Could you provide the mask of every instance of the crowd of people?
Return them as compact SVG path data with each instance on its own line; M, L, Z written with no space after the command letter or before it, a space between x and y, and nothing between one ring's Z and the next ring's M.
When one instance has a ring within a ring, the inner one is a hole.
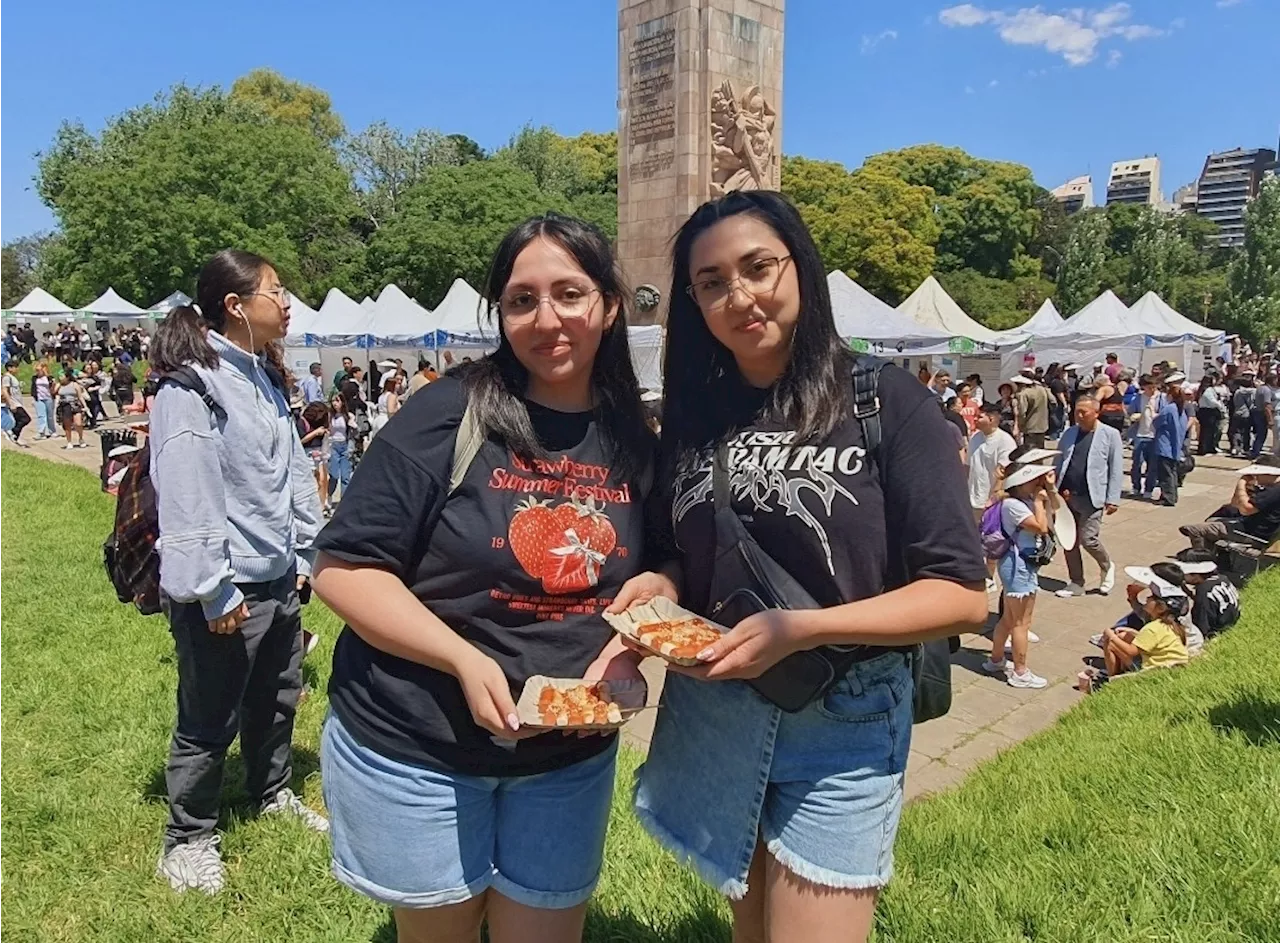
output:
M992 634L992 654L981 667L1015 687L1044 687L1048 682L1027 667L1029 641L1038 640L1031 627L1041 570L1064 544L1069 581L1054 594L1065 599L1086 594L1083 550L1100 568L1096 592L1109 596L1115 585L1118 566L1102 540L1103 523L1125 497L1174 508L1179 486L1194 468L1192 439L1199 455L1217 454L1224 425L1230 430L1232 457L1260 458L1270 431L1273 461L1280 464L1276 366L1268 353L1236 364L1217 363L1196 386L1173 363L1163 362L1139 376L1112 352L1085 377L1077 364L1028 367L999 387L1000 398L986 403L980 376L971 375L953 389L950 374L922 368L918 378L933 391L956 432L955 441L968 468L969 497L988 561L988 590L1001 592L1000 616ZM1243 470L1230 503L1201 524L1184 525L1181 532L1193 542L1183 560L1126 569L1134 612L1094 641L1104 648L1105 660L1080 681L1091 687L1117 672L1167 665L1199 651L1204 640L1238 618L1238 596L1218 568L1228 560L1219 550L1220 541L1247 540L1254 549L1267 547L1280 533L1280 491L1270 465L1256 464ZM1126 450L1130 453L1130 489L1124 491Z
M663 400L641 396L627 342L629 299L608 239L592 225L552 213L517 225L496 249L486 289L500 344L490 356L409 371L396 359L291 377L278 346L288 328L289 296L270 261L239 249L219 252L201 270L194 304L174 309L148 347L149 470L158 521L159 590L176 649L178 708L166 772L169 812L156 874L177 891L221 892L226 880L217 827L225 753L239 735L248 794L261 814L287 816L330 837L334 878L392 909L401 941L488 938L496 942L578 940L602 864L617 754L616 731L569 735L522 724L515 701L531 676L644 684L640 652L602 618L661 597L729 627L688 666L671 664L633 807L645 829L730 901L736 939L866 939L892 867L912 726L924 710L920 646L981 629L995 585L1003 603L985 670L1016 687L1044 687L1027 663L1038 578L1070 520L1067 598L1085 592L1084 551L1099 565L1099 592L1111 592L1118 568L1102 541L1102 524L1122 499L1123 454L1150 432L1151 498L1174 505L1190 426L1185 378L1169 364L1137 378L1112 356L1087 378L1076 365L1022 371L988 398L982 379L867 365L838 338L819 251L795 207L775 192L735 192L697 209L674 240ZM1175 663L1193 625L1206 638L1238 616L1238 596L1206 559L1133 571L1132 613L1098 638L1106 676ZM291 747L305 646L299 609L312 590L346 623L336 642L320 756L326 818L292 792ZM1279 512L1274 478L1255 472L1232 499L1237 529ZM72 374L73 398L87 411L86 387Z

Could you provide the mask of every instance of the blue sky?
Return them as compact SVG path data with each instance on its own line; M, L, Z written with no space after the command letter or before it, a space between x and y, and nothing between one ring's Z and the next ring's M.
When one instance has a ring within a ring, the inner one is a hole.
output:
M1076 174L1093 172L1096 188L1114 160L1155 153L1163 157L1165 195L1197 175L1206 152L1237 146L1275 146L1280 130L1275 44L1280 32L1280 0L1137 0L1086 7L909 0L788 0L784 83L784 152L857 165L867 154L926 141L960 146L978 155L1025 162L1049 188ZM62 118L82 119L90 129L176 82L228 85L248 69L265 65L327 90L348 127L356 130L381 117L403 128L428 127L468 134L487 148L498 147L524 122L550 125L565 134L616 127L616 6L613 0L406 0L360 3L223 1L217 4L24 0L5 6L0 94L4 131L0 146L0 232L5 240L55 225L31 187L35 152L48 144Z

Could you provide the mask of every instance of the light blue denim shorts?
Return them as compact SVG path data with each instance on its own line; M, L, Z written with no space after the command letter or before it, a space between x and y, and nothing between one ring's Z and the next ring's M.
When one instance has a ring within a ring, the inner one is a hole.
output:
M913 684L907 655L894 651L857 664L821 699L797 713L785 713L763 699L743 681L704 682L668 673L648 758L639 772L634 805L643 825L662 844L726 896L739 900L746 894L749 866L760 836L771 855L787 869L814 884L843 889L880 888L892 877L892 851L903 803L903 786L912 726Z
M601 754L564 769L522 777L478 777L445 772L391 760L358 743L331 712L324 725L321 750L323 792L331 823L332 871L339 882L379 902L398 908L426 908L460 903L491 888L519 904L542 910L575 907L590 898L599 878L614 781L617 741Z
M1003 593L1012 598L1023 598L1036 595L1039 589L1038 576L1038 569L1026 561L1016 547L1006 552L1000 559L997 565L997 569L1001 582Z

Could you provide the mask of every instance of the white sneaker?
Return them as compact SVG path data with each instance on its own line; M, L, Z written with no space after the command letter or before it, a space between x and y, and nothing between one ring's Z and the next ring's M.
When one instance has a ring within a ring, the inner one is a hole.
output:
M1012 671L1008 674L1007 683L1011 686L1017 688L1023 688L1040 689L1047 686L1047 679L1034 674L1029 668L1020 674L1016 671Z
M1103 595L1109 595L1114 588L1116 572L1116 567L1114 562L1108 564L1107 568L1103 571L1099 591Z
M290 814L300 819L305 826L319 832L329 832L329 822L324 816L306 806L292 790L286 787L281 789L270 799L263 803L260 809L260 815Z
M75 446L69 443L64 445L62 448L64 450L71 450L75 448Z
M220 835L209 835L175 846L160 856L155 873L168 881L173 890L180 892L193 889L212 895L222 890L225 882L225 868L218 849Z
M1084 587L1078 584L1071 583L1061 589L1055 591L1054 595L1061 598L1070 598L1085 595Z
M317 633L307 632L304 631L304 657L308 656L318 647L319 637Z
M1090 644L1100 649L1103 648L1103 633L1098 633L1091 636L1089 640Z
M988 674L1007 677L1013 670L1012 664L1008 659L997 662L987 659L981 666L981 670Z
M1154 501L1154 491L1144 491L1142 494L1142 498L1147 501Z
M1036 643L1040 642L1040 638L1035 632L1028 630L1028 643ZM1012 652L1012 640L1007 638L1004 648L1006 652Z

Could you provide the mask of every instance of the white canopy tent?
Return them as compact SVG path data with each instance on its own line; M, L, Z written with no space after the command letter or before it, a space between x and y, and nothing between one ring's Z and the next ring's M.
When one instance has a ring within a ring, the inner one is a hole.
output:
M449 346L470 346L491 347L497 344L497 331L483 322L487 310L487 304L482 296L463 279L456 278L445 296L431 315L430 323L433 329L449 334Z
M366 295L359 303L360 307L371 312L376 309L376 301L371 297Z
M665 331L661 325L628 326L628 338L631 360L636 373L639 385L642 390L662 391L663 386L662 366Z
M148 308L148 316L154 320L163 319L173 308L192 304L192 298L180 290L176 290L165 298Z
M331 288L310 326L305 332L308 345L340 346L357 346L371 333L373 318L372 314L337 288Z
M373 335L377 344L390 346L401 345L412 347L434 347L432 335L433 331L430 312L410 297L396 285L390 284L380 292L373 310Z
M11 308L3 311L6 318L28 315L44 316L71 315L75 314L74 310L42 288L37 287L33 289Z
M1002 339L1015 342L1039 335L1056 331L1064 324L1064 320L1051 299L1046 298L1040 307L1027 321L1013 328L1000 332Z
M1223 343L1224 332L1200 324L1180 314L1152 291L1148 291L1130 309L1136 318L1144 322L1148 320L1166 325L1167 337L1189 338L1204 343Z
M911 319L873 295L842 271L836 270L827 276L834 318L839 336L857 349L879 354L908 353L922 356L948 352L953 335Z
M86 313L110 319L121 318L148 318L149 314L146 310L121 297L113 288L109 287L103 294L82 309Z
M907 316L918 323L934 329L949 337L962 337L983 345L997 345L1002 339L999 333L985 327L967 315L947 293L934 276L929 275L911 295L898 306L897 311Z

